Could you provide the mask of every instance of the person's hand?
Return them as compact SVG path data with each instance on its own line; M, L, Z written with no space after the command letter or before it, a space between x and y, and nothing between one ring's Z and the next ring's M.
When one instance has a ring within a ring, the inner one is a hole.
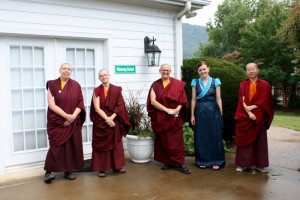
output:
M191 120L191 124L194 125L195 125L195 118L196 117L192 116L190 122Z
M251 106L244 106L244 108L247 113L251 112L252 108L251 110Z
M248 112L249 118L252 120L256 120L256 116L251 112Z
M245 98L243 95L243 106L246 112L248 113L252 110L249 108L251 106L247 106L247 105L244 100L245 100Z
M71 123L70 124L74 122L76 118L76 116L71 114L68 114L66 118L67 121Z
M66 122L62 125L65 126L69 126L71 123L68 121L64 121Z
M115 124L111 116L107 118L105 122L111 127L115 127Z
M175 118L176 117L178 117L180 110L181 109L177 108L173 110Z
M172 109L167 109L167 113L170 115L174 115L174 110Z
M112 122L108 125L111 127L115 127L115 123L113 122Z

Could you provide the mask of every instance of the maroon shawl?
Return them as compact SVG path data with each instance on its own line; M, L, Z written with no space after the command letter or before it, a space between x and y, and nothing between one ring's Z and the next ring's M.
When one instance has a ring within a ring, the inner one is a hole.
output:
M114 120L116 127L110 127L100 115L96 112L92 100L90 111L90 118L93 123L93 137L92 146L94 150L99 151L108 151L114 148L116 144L117 144L122 140L122 136L126 136L131 127L127 111L123 97L121 92L123 88L110 84L107 96L105 99L104 93L104 89L103 84L93 90L97 98L99 95L100 103L100 107L109 117L114 113L118 114L117 115Z
M55 104L68 114L73 114L73 113L77 107L81 109L80 113L72 124L67 126L62 125L66 122L66 119L60 116L53 111L48 107L47 118L47 129L50 146L60 145L64 143L71 137L73 133L76 133L76 126L82 126L85 120L86 113L85 110L81 88L80 84L74 80L70 79L68 81L65 85L63 89L61 89L61 81L59 77L58 79L49 81L47 83L47 89L50 89L51 93L55 100Z
M186 83L182 81L178 80L174 78L170 78L170 83L164 89L162 79L159 79L152 84L148 94L147 103L147 110L149 115L151 119L151 125L154 132L157 133L172 130L172 127L180 125L175 117L170 115L163 111L157 109L151 105L151 99L150 97L151 89L152 87L156 95L156 100L163 105L169 108L175 109L178 105L182 105L182 107L179 114L182 119L186 120L188 116L187 113L188 109L188 102L184 88Z
M242 147L252 143L257 137L262 126L263 124L268 130L272 122L274 114L272 97L271 90L269 83L259 78L256 82L256 92L250 102L249 99L250 79L245 79L240 85L239 96L239 100L236 112L234 118L236 122L236 143L238 147ZM244 95L244 100L247 106L255 105L259 107L251 111L256 116L256 120L251 120L248 115L243 106L243 97Z

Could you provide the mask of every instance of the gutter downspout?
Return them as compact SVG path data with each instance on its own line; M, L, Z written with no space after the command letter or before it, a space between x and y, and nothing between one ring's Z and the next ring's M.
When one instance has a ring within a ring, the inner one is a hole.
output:
M174 25L175 33L174 37L175 41L174 50L175 56L174 71L174 75L177 79L181 80L181 67L183 63L183 57L182 52L183 54L182 39L182 26L181 19L185 14L191 10L192 5L191 1L187 1L186 3L185 1L185 6L183 10L178 13L174 18Z

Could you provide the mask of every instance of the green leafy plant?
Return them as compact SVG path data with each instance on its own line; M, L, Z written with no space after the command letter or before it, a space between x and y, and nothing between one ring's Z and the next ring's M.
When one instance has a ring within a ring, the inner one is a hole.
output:
M185 155L188 156L193 156L195 155L194 146L194 131L189 127L189 123L187 122L185 122L183 128L184 141L185 151Z
M127 99L126 106L131 125L131 129L129 132L130 135L135 135L139 137L139 138L146 137L150 137L154 138L154 134L151 128L151 121L147 114L145 112L145 104L140 103L138 99L142 92L141 90L137 91L135 94L130 90L129 91L129 95Z

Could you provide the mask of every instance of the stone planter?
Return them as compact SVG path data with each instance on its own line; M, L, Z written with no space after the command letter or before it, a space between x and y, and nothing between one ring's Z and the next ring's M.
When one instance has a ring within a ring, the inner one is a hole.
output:
M126 136L127 144L127 148L128 152L131 157L132 161L138 163L145 163L149 162L151 157L153 153L154 147L154 139L150 137L140 138L138 136L132 135L128 135Z

